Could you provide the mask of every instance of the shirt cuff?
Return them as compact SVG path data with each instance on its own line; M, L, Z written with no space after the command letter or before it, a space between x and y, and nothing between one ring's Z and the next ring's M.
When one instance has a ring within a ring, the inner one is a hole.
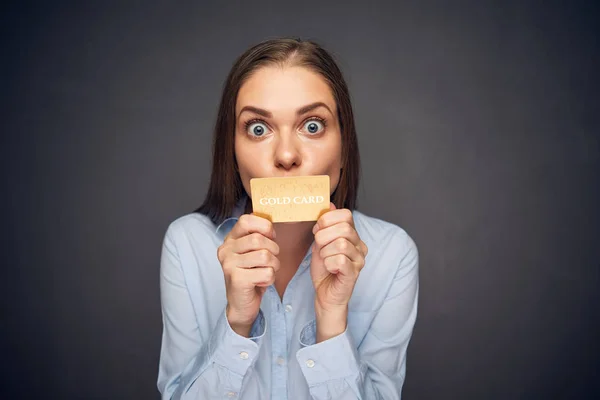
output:
M264 316L261 309L250 331L251 338L247 338L236 333L231 327L224 311L219 319L209 341L209 352L214 362L241 376L245 375L249 367L253 365L257 357L264 336L266 331L266 326Z
M306 380L309 386L317 385L331 380L343 378L360 374L359 359L354 341L348 328L339 335L316 344L316 320L313 320L302 329L299 336L299 340L301 345L301 349L297 351L296 356Z

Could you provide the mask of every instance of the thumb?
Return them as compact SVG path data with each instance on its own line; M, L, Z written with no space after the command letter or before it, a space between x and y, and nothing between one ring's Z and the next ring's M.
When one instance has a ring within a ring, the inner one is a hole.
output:
M330 202L328 211L321 211L320 216L329 211L332 211L337 209L334 203L332 202ZM317 222L314 226L312 231L313 235L317 233L319 229L320 229L318 225L318 220ZM319 218L320 220L320 217Z

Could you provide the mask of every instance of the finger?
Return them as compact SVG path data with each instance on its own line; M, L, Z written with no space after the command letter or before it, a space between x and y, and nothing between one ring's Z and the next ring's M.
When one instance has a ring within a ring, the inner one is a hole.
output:
M320 249L339 238L344 238L351 242L355 246L359 246L361 242L357 232L350 224L346 222L342 222L327 228L322 229L318 231L315 235L315 242Z
M313 229L313 233L321 229L323 229L339 223L345 222L349 223L354 228L354 224L352 212L348 209L335 209L335 205L332 203L330 203L330 209L333 204L334 209L327 212L320 216L315 225Z
M327 245L323 247L320 251L320 257L324 259L331 256L335 255L340 254L347 256L350 260L356 263L363 263L364 259L363 255L355 245L345 238L338 238L333 241Z
M266 292L267 288L266 286L261 286L257 285L256 287L260 290L258 290L260 295L262 296Z
M257 232L271 239L274 239L274 228L272 223L267 219L251 214L242 214L230 232L226 237L226 239L238 239L251 233Z
M279 254L279 247L277 243L260 233L256 232L242 237L234 241L232 248L235 253L242 254L252 251L256 250L265 249L271 252L272 254L277 255Z
M274 283L275 279L275 272L273 268L269 267L259 267L261 268L256 268L249 270L245 270L248 274L248 278L251 283L256 286L265 287L270 285Z
M232 274L231 281L232 286L239 289L245 289L259 286L261 287L268 286L274 283L275 275L275 270L271 267L259 267L261 268L243 269L238 269Z
M368 247L360 238L355 229L348 226L344 227L339 227L335 224L334 226L318 232L315 235L315 243L318 249L321 249L339 238L344 238L354 245L361 254L363 259L365 259L368 253Z
M337 254L324 259L324 263L325 267L329 273L339 275L346 277L354 278L359 273L355 267L354 263L346 256L341 254Z
M235 267L246 269L249 269L257 267L272 267L276 271L278 271L280 267L280 263L278 258L269 251L265 249L253 251L243 254L238 254L234 257L235 263Z

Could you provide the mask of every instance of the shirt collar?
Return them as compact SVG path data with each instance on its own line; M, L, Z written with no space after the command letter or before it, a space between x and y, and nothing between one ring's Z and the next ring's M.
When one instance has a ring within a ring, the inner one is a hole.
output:
M238 201L234 207L230 217L229 217L224 220L218 225L216 229L216 233L224 237L231 229L235 224L244 211L248 200L248 195L243 195Z

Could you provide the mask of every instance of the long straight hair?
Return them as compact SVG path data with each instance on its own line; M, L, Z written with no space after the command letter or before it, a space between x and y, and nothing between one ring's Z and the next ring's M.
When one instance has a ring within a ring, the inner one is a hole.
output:
M338 66L329 53L313 41L288 38L281 38L264 41L248 49L237 59L228 75L224 85L214 129L212 169L208 192L202 205L194 211L207 215L216 225L230 216L236 204L244 195L244 189L239 175L235 153L235 107L239 90L245 81L259 68L267 65L296 66L306 67L322 76L332 91L336 105L342 140L342 166L339 184L332 195L332 202L339 208L355 209L360 171L360 161L354 117L348 87Z

